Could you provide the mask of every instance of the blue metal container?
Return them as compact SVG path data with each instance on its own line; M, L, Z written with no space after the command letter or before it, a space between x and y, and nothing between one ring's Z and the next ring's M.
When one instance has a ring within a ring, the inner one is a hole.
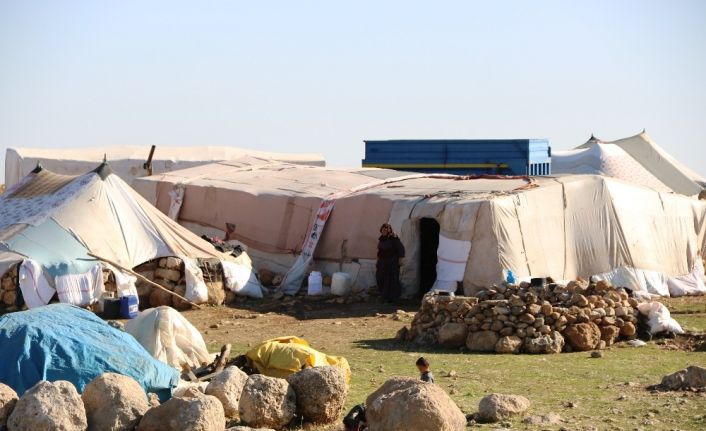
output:
M363 167L374 167L416 172L449 173L462 175L475 174L529 175L538 176L551 174L551 148L547 139L509 139L502 140L365 140L365 158L362 162Z
M138 297L134 295L128 295L120 298L120 312L121 318L126 319L131 319L135 318L139 314L138 303Z

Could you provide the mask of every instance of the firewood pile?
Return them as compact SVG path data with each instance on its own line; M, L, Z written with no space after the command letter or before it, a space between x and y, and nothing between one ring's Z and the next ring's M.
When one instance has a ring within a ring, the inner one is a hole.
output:
M480 291L476 297L456 297L433 294L426 295L409 328L403 328L398 335L399 339L425 345L438 345L448 348L463 348L476 352L517 353L553 353L602 349L621 339L635 339L638 319L637 300L631 297L625 289L614 287L604 281L592 283L577 279L566 286L552 283L533 287L526 283L518 285L506 283Z

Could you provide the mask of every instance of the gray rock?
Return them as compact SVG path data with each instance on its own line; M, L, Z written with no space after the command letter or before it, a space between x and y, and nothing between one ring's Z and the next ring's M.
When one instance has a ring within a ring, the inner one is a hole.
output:
M526 397L515 395L491 394L480 399L478 417L481 422L496 422L504 420L523 413L529 409L530 405L530 401Z
M297 410L298 415L302 416L306 421L319 424L326 424L338 421L345 404L348 390L345 373L340 367L329 366L305 369L292 375L287 379L296 394Z
M466 417L452 400L439 385L424 382L411 378L394 378L389 380L381 387L368 397L366 401L366 416L369 431L404 431L408 430L423 431L463 431L466 427Z
M535 425L533 426L542 425L559 425L563 422L563 418L557 414L551 412L545 415L536 415L527 417L523 419L523 423L527 425Z
M561 353L564 346L564 339L560 333L554 331L552 334L542 335L536 338L526 338L523 343L523 348L526 353L535 354L546 354Z
M296 410L296 396L294 390L286 380L260 375L251 375L244 386L239 405L240 419L249 426L256 427L267 427L279 429L287 425L294 417Z
M192 391L188 397L175 397L157 407L152 408L147 411L140 422L137 431L179 431L183 430L198 431L223 431L226 423L223 407L218 399L212 396L203 394L197 391Z
M17 393L10 387L0 382L0 430L6 426L8 418L12 412L18 399Z
M666 376L662 378L661 386L666 389L671 390L705 389L706 389L706 368L695 366L689 366L688 368Z
M64 381L49 382L41 381L29 389L25 393L17 402L7 422L8 431L82 431L87 429L87 420L83 403L76 389L70 382Z
M447 348L456 348L461 347L465 344L468 333L468 329L466 325L461 323L456 323L450 322L442 326L439 330L438 337L438 341L441 346Z
M232 366L227 368L213 378L206 388L205 393L214 396L219 399L223 406L226 417L236 417L239 413L239 404L242 391L248 378L247 374L235 366Z
M469 334L466 343L467 348L471 351L476 352L495 352L495 346L498 340L498 334L492 331L479 331L477 332L473 332Z
M123 375L112 373L104 373L89 383L85 388L81 397L86 410L89 431L128 431L133 430L149 407L147 396L138 382L131 378Z

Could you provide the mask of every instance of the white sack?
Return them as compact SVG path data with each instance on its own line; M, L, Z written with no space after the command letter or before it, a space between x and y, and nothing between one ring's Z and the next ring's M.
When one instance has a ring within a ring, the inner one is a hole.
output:
M180 370L183 363L191 367L213 362L213 355L209 354L205 343L199 331L183 316L177 311L167 306L161 306L143 311L135 318L126 323L125 331L131 334L153 357Z
M668 309L662 304L658 302L652 302L648 303L640 303L637 307L640 312L648 317L648 323L650 327L650 333L654 334L665 331L677 334L683 334L684 332L678 322L672 318Z
M186 285L185 298L191 302L197 304L208 302L208 289L203 278L203 273L199 267L196 259L185 257L179 257L184 261L185 269L185 277Z
M701 259L697 259L694 268L691 273L683 276L669 278L668 281L669 292L671 296L675 297L691 295L702 295L706 294L706 285L704 282L704 267Z
M130 296L134 296L139 298L138 293L136 288L136 284L137 278L130 274L125 273L119 270L112 270L115 277L118 297Z
M256 298L263 298L262 287L251 267L233 262L222 261L223 272L227 288L238 295Z
M437 262L436 271L438 280L449 281L463 281L465 270L471 247L471 242L451 239L447 238L439 234L439 243L437 251Z

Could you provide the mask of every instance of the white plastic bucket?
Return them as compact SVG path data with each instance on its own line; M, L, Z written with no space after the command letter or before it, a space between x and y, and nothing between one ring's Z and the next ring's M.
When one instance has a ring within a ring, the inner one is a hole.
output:
M308 289L307 294L313 296L322 294L323 288L322 276L320 272L316 271L312 271L309 275L308 280Z
M349 294L351 289L351 277L349 274L342 272L335 272L332 277L331 289L331 293L338 296L345 296Z

